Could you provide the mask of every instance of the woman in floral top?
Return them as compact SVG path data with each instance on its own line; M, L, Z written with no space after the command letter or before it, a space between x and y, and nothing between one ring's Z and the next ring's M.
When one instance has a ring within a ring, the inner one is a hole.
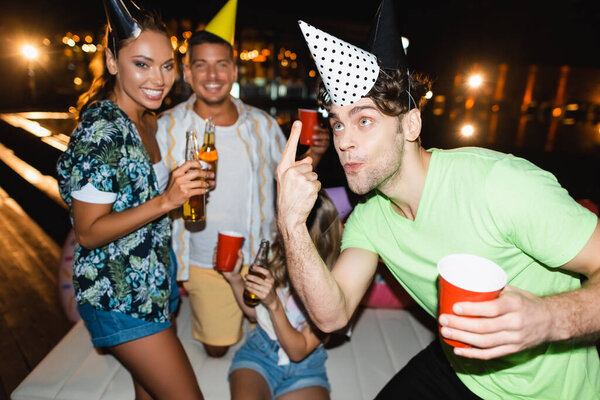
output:
M73 223L78 243L74 257L74 283L79 310L92 338L95 347L106 347L132 374L137 399L201 399L202 395L190 363L170 321L171 314L178 298L170 260L170 220L165 213L180 206L191 196L205 193L208 184L197 177L212 178L212 173L202 171L197 161L187 162L172 172L170 182L161 167L160 153L154 136L156 127L155 116L148 111L158 108L174 82L174 66L173 51L164 25L152 14L145 12L136 20L116 1L105 1L109 18L103 74L95 80L89 91L80 98L80 122L57 166L61 195L70 206ZM122 22L119 17L128 17Z

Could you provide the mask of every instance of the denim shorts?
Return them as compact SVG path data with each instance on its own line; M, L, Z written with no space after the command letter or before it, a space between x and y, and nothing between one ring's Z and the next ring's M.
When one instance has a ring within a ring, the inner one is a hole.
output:
M290 361L288 365L278 365L278 357L279 343L270 339L268 335L259 325L253 331L248 332L245 343L234 355L229 372L229 377L235 369L246 368L251 369L261 374L268 384L273 399L291 391L312 386L321 386L330 391L330 387L327 376L325 366L327 354L323 346L319 346L307 357L299 363Z
M142 338L159 332L169 328L171 325L170 321L160 323L147 321L130 315L115 311L100 310L87 303L78 304L79 313L85 324L90 334L92 341L94 347L106 347L113 346L133 340ZM171 280L172 280L170 302L170 309L171 313L175 312L179 303L179 290L177 286L176 275L176 264L172 263Z

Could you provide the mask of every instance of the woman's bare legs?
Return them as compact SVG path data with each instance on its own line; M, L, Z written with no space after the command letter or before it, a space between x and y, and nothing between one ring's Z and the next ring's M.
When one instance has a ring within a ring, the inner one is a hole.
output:
M229 378L230 384L231 400L267 400L271 399L270 389L267 383L261 374L253 370L244 368L241 368L234 371ZM320 386L310 386L287 393L277 398L279 400L330 400L328 389Z
M292 391L284 394L278 397L277 400L302 400L306 399L315 400L329 400L330 398L329 393L327 389L321 386L311 386Z
M229 378L230 386L231 400L271 400L271 395L269 387L262 375L251 369L241 368L234 371Z
M124 366L131 374L134 380L134 387L136 391L136 399L143 400L152 398L156 400L172 399L183 400L197 400L203 398L190 362L176 334L175 329L172 327L155 334L111 347L110 351Z
M141 384L134 379L133 379L135 398L135 400L154 400L150 394L145 390Z

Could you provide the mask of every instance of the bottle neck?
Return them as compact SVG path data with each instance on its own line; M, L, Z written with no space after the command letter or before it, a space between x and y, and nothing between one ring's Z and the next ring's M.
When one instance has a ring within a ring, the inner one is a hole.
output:
M269 241L263 240L261 243L253 264L254 265L260 265L264 267L268 266L267 265L268 259Z
M215 126L214 121L212 117L210 117L206 119L205 124L205 131L204 135L203 146L213 146L214 148L215 136Z
M197 159L197 144L195 138L195 136L193 132L187 132L186 135L186 140L185 159L188 160L193 160Z
M214 132L205 132L204 134L203 145L206 146L210 146L214 147L215 143L215 136Z

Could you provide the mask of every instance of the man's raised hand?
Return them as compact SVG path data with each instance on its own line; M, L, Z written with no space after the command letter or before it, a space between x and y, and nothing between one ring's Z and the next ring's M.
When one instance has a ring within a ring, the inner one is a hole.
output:
M313 171L311 158L307 157L296 162L296 153L302 125L301 121L295 121L292 127L291 132L277 169L277 176L278 198L277 202L278 212L278 222L280 230L282 233L287 229L293 228L305 223L308 216L316 200L321 184L318 180L317 174Z

